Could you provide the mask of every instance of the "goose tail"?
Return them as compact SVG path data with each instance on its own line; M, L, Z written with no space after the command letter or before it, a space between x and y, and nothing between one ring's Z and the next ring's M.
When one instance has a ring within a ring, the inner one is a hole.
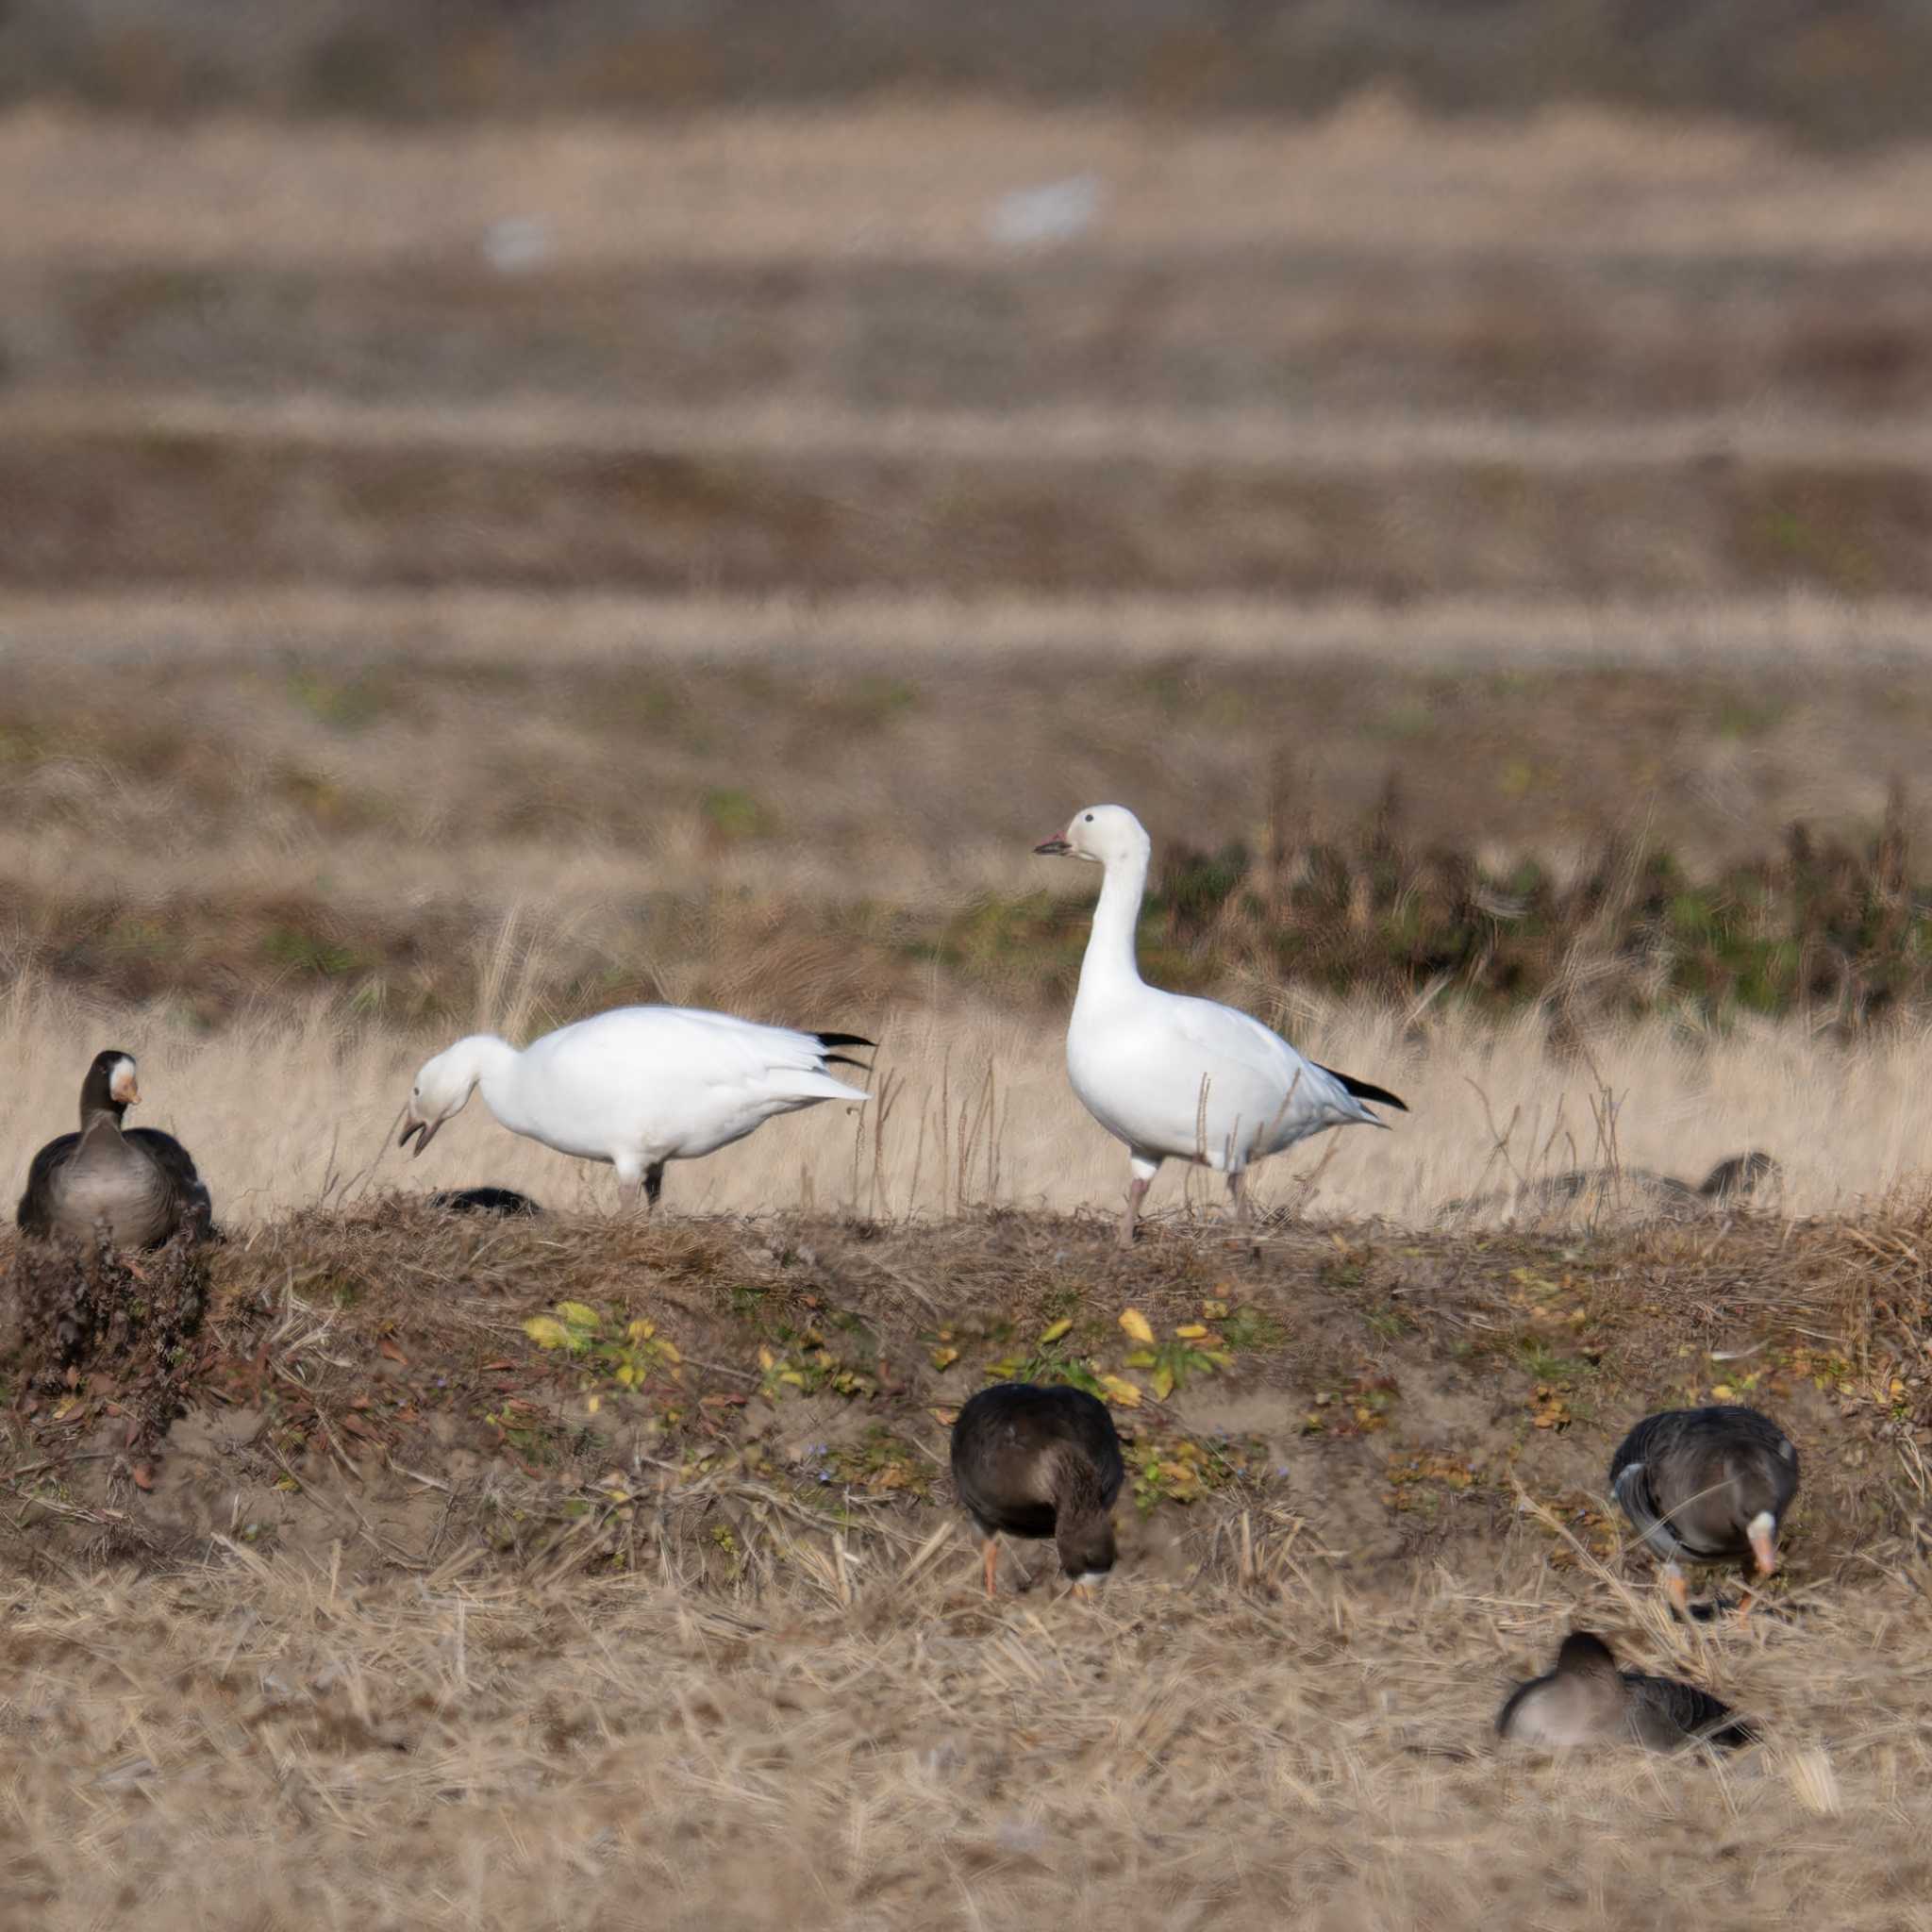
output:
M1383 1104L1404 1112L1408 1111L1406 1103L1391 1091L1372 1083L1327 1067L1319 1067L1320 1071L1327 1074L1341 1085L1349 1096L1358 1102ZM1376 1124L1385 1124L1364 1109L1362 1118Z

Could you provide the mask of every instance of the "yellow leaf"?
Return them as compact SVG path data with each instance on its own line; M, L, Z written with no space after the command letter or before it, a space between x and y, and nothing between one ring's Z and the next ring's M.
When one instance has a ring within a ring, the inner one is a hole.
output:
M587 1397L587 1409L589 1413L593 1415L599 1412L601 1408L601 1398L598 1394L592 1393Z
M1902 1379L1894 1377L1890 1382L1889 1392L1895 1397L1902 1395L1906 1391L1906 1385Z
M758 1352L758 1359L760 1367L769 1372L775 1364L775 1358L769 1347L761 1345Z
M1158 1358L1153 1350L1140 1349L1132 1352L1124 1357L1124 1366L1144 1369L1149 1369L1155 1366Z
M559 1322L549 1316L533 1316L525 1320L522 1325L525 1333L541 1348L550 1349L568 1346L572 1339L569 1330Z
M937 1371L943 1371L958 1358L959 1352L956 1347L942 1346L932 1350L930 1357L933 1368Z
M659 1338L655 1343L656 1350L663 1359L675 1364L682 1362L681 1353L670 1341Z
M649 1320L640 1319L629 1324L626 1333L633 1342L641 1342L651 1339L656 1333L655 1324Z
M1039 1340L1041 1344L1051 1343L1060 1339L1070 1332L1073 1325L1072 1319L1063 1317L1049 1324L1041 1334Z
M1151 1377L1151 1384L1157 1399L1165 1401L1172 1392L1174 1385L1174 1378L1170 1369L1163 1366L1156 1369Z
M1152 1344L1155 1339L1153 1331L1145 1317L1137 1309L1130 1307L1122 1312L1118 1319L1119 1324L1130 1339L1145 1344Z
M800 1371L788 1369L779 1373L778 1379L781 1383L788 1383L803 1391L806 1386L805 1378Z
M563 1321L575 1326L595 1329L600 1325L600 1318L596 1310L578 1301L562 1301L555 1305L556 1312Z
M1204 1300L1201 1307L1201 1312L1204 1318L1209 1321L1224 1319L1230 1311L1228 1301L1217 1298Z
M1727 1402L1733 1399L1735 1391L1728 1383L1720 1383L1712 1385L1711 1393L1714 1399L1721 1402Z
M1124 1407L1138 1407L1141 1398L1141 1391L1135 1384L1122 1377L1105 1374L1100 1379L1108 1400Z
M1193 1323L1177 1326L1174 1332L1177 1339L1192 1341L1205 1338L1209 1333L1205 1324Z

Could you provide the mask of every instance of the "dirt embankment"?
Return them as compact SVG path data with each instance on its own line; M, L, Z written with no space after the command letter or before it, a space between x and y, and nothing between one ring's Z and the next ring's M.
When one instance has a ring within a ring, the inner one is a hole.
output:
M1807 1456L1787 1583L1801 1593L1911 1540L1932 1427L1924 1243L1916 1222L1789 1226L1741 1217L1686 1229L1546 1238L1390 1236L1371 1226L1273 1229L1256 1258L1209 1231L1161 1230L1123 1261L1099 1223L1011 1215L929 1228L793 1220L623 1226L601 1222L465 1220L396 1199L351 1218L305 1214L212 1252L210 1313L177 1378L188 1406L150 1459L130 1458L130 1398L109 1358L64 1391L10 1386L7 1483L14 1559L178 1564L239 1544L375 1574L496 1565L556 1575L664 1567L708 1593L755 1599L804 1564L895 1565L921 1552L967 1573L966 1541L947 1549L946 1422L990 1376L1076 1380L1108 1394L1129 1446L1124 1562L1179 1578L1202 1563L1253 1578L1330 1567L1371 1595L1405 1591L1426 1557L1478 1584L1531 1544L1559 1566L1614 1553L1624 1532L1604 1510L1603 1471L1615 1440L1648 1408L1703 1399L1750 1400L1783 1419ZM1053 1574L1036 1551L1016 1574Z

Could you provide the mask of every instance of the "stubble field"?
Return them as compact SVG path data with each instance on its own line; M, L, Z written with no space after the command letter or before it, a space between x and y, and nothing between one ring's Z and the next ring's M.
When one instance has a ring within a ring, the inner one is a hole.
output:
M138 1053L147 1117L194 1148L223 1221L201 1339L145 1382L109 1360L71 1387L35 1388L30 1336L4 1372L0 1903L43 1925L278 1926L1277 1924L1924 1924L1932 1687L1924 1547L1932 1407L1924 1216L1925 808L1928 302L1924 152L1810 157L1755 135L1565 114L1522 128L1431 127L1382 104L1298 128L884 110L401 136L231 123L168 130L20 113L0 126L0 175L23 187L0 236L0 1164L13 1186L102 1044ZM1110 1247L1124 1160L1067 1093L1058 1056L1091 881L1028 854L1080 804L1134 806L1158 841L1149 974L1241 1003L1413 1109L1273 1164L1258 1254L1227 1243L1212 1189L1166 1175L1141 1251ZM614 1224L610 1177L503 1135L475 1104L415 1163L392 1145L413 1066L477 1024L520 1037L621 1000L663 997L877 1037L873 1108L808 1113L670 1176L658 1225ZM1645 1407L1731 1393L1785 1420L1807 1457L1786 1581L1749 1626L1669 1624L1601 1498L1610 1446ZM945 1417L991 1374L1113 1378L1132 1463L1121 1572L1095 1607L1068 1602L1036 1549L988 1607L943 1479ZM1535 1760L1492 1746L1494 1707L1577 1620L1748 1709L1768 1740L1732 1763ZM1782 1165L1764 1195L1661 1226L1641 1170L1690 1179L1754 1146ZM1091 225L1054 245L1002 241L1001 197L1085 173L1102 183ZM480 1180L526 1187L551 1212L529 1224L452 1223L413 1195ZM573 1353L539 1349L522 1324L569 1300L597 1317ZM1539 1219L1536 1182L1598 1170L1573 1212Z

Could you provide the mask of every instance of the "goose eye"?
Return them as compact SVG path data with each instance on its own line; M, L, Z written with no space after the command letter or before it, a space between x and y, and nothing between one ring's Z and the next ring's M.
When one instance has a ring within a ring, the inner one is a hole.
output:
M1090 823L1093 823L1093 814L1090 812L1085 815L1085 822Z

